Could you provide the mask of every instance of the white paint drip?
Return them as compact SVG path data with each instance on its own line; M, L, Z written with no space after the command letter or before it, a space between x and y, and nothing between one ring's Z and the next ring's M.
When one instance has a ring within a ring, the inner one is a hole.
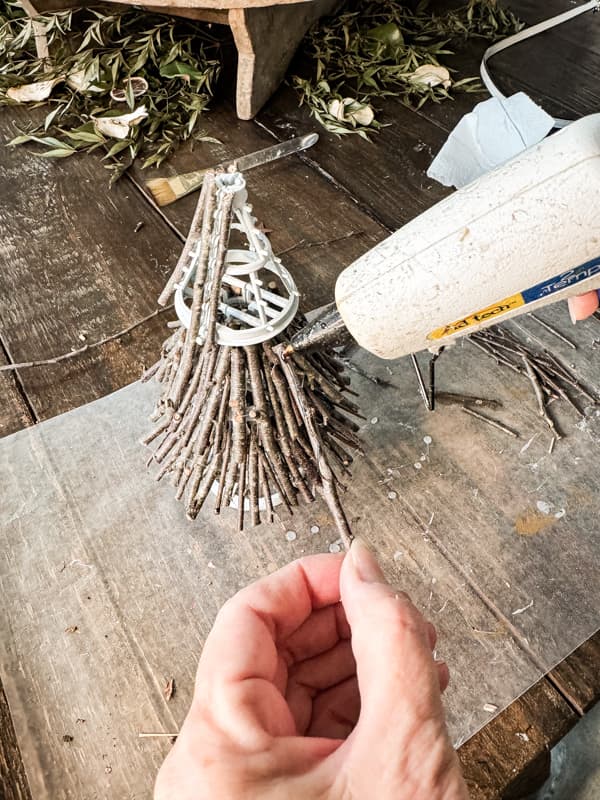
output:
M550 514L554 506L552 504L542 500L538 500L536 504L537 507L540 512L546 515Z
M520 614L527 610L533 606L534 602L532 599L528 604L522 607L517 609L512 612L512 616L515 616Z

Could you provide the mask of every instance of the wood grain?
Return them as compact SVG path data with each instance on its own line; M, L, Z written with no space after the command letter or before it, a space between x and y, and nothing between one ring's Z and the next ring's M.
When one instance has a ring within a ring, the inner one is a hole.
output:
M103 169L90 158L53 164L29 161L22 151L1 151L10 201L1 222L8 225L10 246L0 252L3 332L12 358L44 357L80 344L80 331L107 334L153 309L154 298L179 249L178 239L159 214L125 183L109 194ZM380 145L358 147L323 136L318 150L248 173L258 217L271 229L276 251L299 245L283 257L305 291L307 308L325 302L338 271L398 224L438 198L437 189L423 182L427 151L414 149L421 141L433 149L475 96L463 96L455 102L426 107L417 115L396 104L385 109L397 130L388 132L387 148L400 148L391 155ZM543 680L459 750L472 794L478 800L518 796L520 789L515 774L542 763L548 748L574 722L575 715L555 685L581 713L599 697L597 637L577 650ZM180 641L167 619L160 631L166 642L162 656L153 655L151 679L142 671L140 693L150 688L149 721L159 706L160 683L174 662L181 663L183 689L172 712L180 718L186 709L199 643L224 595L303 550L303 538L292 547L274 538L252 542L240 536L224 546L198 538L191 546L197 552L203 604L185 612L192 626L201 620L194 646L180 659ZM163 336L162 323L157 321L120 344L59 369L21 373L28 399L43 419L92 399L127 383L155 353ZM399 517L409 543L407 563L399 567L391 541L373 530L389 574L401 579L424 607L440 608L455 586L443 556L417 539L423 537L407 509ZM207 129L224 144L180 153L169 169L183 171L213 164L232 154L251 152L272 142L263 129L235 120L230 107L220 107L207 118ZM313 128L303 113L296 112L282 91L259 120L281 138ZM18 428L24 413L11 378L0 375L2 433ZM135 642L118 635L106 650L98 643L106 663L136 664L140 652ZM596 96L595 82L570 63L568 70L587 87L561 100L567 107L587 109ZM80 577L67 584L75 593L73 601L87 621L115 625L112 616L97 617L100 604L87 607ZM141 546L126 555L142 559L147 573L138 595L145 603L156 591L156 568ZM464 609L476 607L460 593L460 602L451 602L444 626L450 638L467 620ZM134 629L146 630L148 620L161 614L161 593L146 617L138 599L126 611ZM187 198L166 211L168 220L185 234L195 199ZM533 42L527 56L529 86L538 87L544 70L556 74L556 65L537 61ZM136 754L131 763L156 765L169 745L146 744L143 759ZM63 767L79 753L55 742L52 747ZM118 712L132 708L125 684L115 689ZM582 55L581 40L564 28L558 39ZM508 64L506 79L519 89L525 73ZM440 595L432 595L423 575L442 575ZM442 365L442 379L464 390L462 378ZM363 235L320 246L306 246L341 236L357 228ZM32 248L31 261L15 256L25 239ZM223 564L216 586L207 563ZM490 558L483 577L499 581ZM556 81L542 92L556 102ZM377 193L380 185L390 192L389 206ZM139 235L131 233L140 217L147 221ZM546 11L530 1L528 8L542 17ZM534 425L534 410L527 409L527 425ZM415 503L412 510L425 518L425 508ZM5 109L0 120L8 120L17 112ZM101 540L97 544L101 561L107 553ZM566 6L554 0L547 13ZM437 521L442 525L449 519L439 510ZM98 749L98 771L106 766ZM100 580L98 590L103 598L107 586ZM459 714L461 694L457 693L454 707ZM75 691L79 683L71 678L67 684ZM396 166L395 180L384 178ZM358 169L369 190L353 173ZM127 768L126 748L119 751ZM14 195L16 184L26 199ZM13 133L6 121L3 134ZM486 615L477 623L484 630ZM160 722L174 721L171 713ZM158 257L159 269L149 262ZM526 732L529 742L516 736Z
M20 749L16 737L9 707L4 691L0 682L0 797L4 800L32 800L27 779L22 761Z
M546 766L550 748L560 740L576 722L577 717L564 700L544 681L540 681L520 698L506 709L475 736L461 747L458 752L471 800L520 800L538 788L545 776L543 768L541 776L535 768L541 762ZM532 786L530 782L532 766L535 780Z
M162 11L166 6L176 12L177 9L197 9L200 13L202 9L217 10L225 10L243 8L251 9L272 6L294 4L310 4L314 0L144 0L144 7ZM71 7L78 5L90 5L89 0L34 0L33 5L39 11L48 11ZM139 5L131 0L105 0L109 3Z
M16 431L33 423L34 419L14 375L5 372L0 374L0 438ZM0 366L9 363L4 353L0 348Z
M29 789L13 724L8 703L3 689L0 674L0 797L4 800L31 800ZM31 425L34 421L15 377L6 373L0 373L0 438ZM8 363L3 351L0 347L0 365Z
M154 310L156 297L178 253L181 242L152 207L146 203L126 180L109 189L108 175L97 158L80 157L51 161L38 158L21 149L0 148L0 183L3 196L12 198L0 208L3 237L0 248L3 267L0 273L0 313L3 343L12 362L49 358L116 332ZM38 420L91 400L136 379L152 361L164 336L165 319L158 317L148 325L96 351L58 365L20 371L19 379ZM0 122L0 134L4 140L13 135L13 121L23 125L30 116L17 109L5 109ZM133 232L140 221L144 224L137 234ZM12 378L0 377L4 384Z
M381 122L386 126L368 142L352 135L339 137L319 129L320 141L302 156L309 164L313 164L331 176L332 182L348 191L365 212L370 213L390 230L394 230L448 194L448 190L428 178L425 173L434 155L445 141L446 132L435 124L417 115L398 101L389 99L381 116ZM299 107L296 95L288 87L278 91L266 110L259 115L259 122L281 138L303 134L314 129L315 123L304 106Z
M236 110L239 117L246 120L252 119L263 106L281 82L299 44L312 23L333 10L341 0L314 0L308 2L282 6L271 5L263 8L231 8L228 21L232 30L238 53L238 65L236 95Z
M600 660L600 631L579 647L550 673L550 677L561 692L581 716L592 707L600 699L600 671L598 667Z

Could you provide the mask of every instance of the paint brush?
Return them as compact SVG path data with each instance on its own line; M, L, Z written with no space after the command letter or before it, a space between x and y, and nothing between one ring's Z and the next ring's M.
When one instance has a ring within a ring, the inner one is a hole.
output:
M205 175L208 169L215 170L225 169L234 164L239 171L245 171L311 147L319 138L317 133L313 133L294 138L235 159L230 159L215 166L166 178L152 179L145 184L158 206L164 206L170 204L201 187Z

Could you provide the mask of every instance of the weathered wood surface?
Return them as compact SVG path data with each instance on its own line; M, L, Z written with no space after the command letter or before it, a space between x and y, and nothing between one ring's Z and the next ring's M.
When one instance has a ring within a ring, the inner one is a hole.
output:
M0 314L5 351L15 363L54 356L116 332L156 309L155 299L181 246L177 237L127 180L109 189L106 172L97 158L76 158L68 162L37 159L24 152L1 147L0 152L0 171L4 201L0 207L2 269L0 273ZM164 333L164 320L159 317L120 340L69 362L20 372L18 377L37 418L41 420L105 394L138 377L142 368L152 363ZM2 118L1 140L10 139L13 119L21 125L28 119L28 112L6 108ZM144 226L134 233L139 222Z
M311 167L311 162L331 174L332 159L326 150L308 153L303 165L294 159L250 173L256 207L266 226L275 228L272 236L276 249L285 249L300 242L311 243L342 235L358 224L367 233L364 240L352 238L324 247L297 247L284 257L296 274L305 271L300 281L309 291L307 306L323 303L338 271L385 233L385 229L372 221L371 217L382 213L381 208L376 212L369 206L374 197L370 193L360 194L360 184L341 169L337 174L338 186L320 178ZM559 694L548 681L542 681L534 691L535 703L528 700L529 695L515 703L462 748L462 756L473 797L497 797L514 782L513 768L521 769L539 759L547 746L572 723L574 716ZM37 403L42 418L90 400L131 380L140 364L136 351L141 346L152 355L162 337L161 325L156 321L152 324L118 346L105 348L92 358L79 360L48 371L44 381L40 380L40 372L22 372L21 377L27 380L25 390ZM217 147L191 155L183 153L180 161L173 162L173 169L179 171L216 162L232 153L251 152L269 141L255 126L234 122L232 114L225 109L212 131L225 143L222 149ZM551 674L576 708L584 709L598 697L596 650L585 644ZM94 236L104 247L108 246L115 259L106 269L114 270L114 280L100 282L99 293L107 292L115 314L99 321L98 329L103 334L113 332L112 323L122 322L117 328L134 321L131 307L111 295L110 286L127 278L128 263L116 250L117 237L95 219L85 218L85 224L95 226ZM436 199L425 200L419 190L436 192L425 184L419 186L417 170L412 167L412 159L419 159L419 150L415 150L398 170L397 193L408 175L409 192L396 196L399 215L414 203L413 215ZM34 347L24 357L45 357L79 344L78 335L80 328L76 325L62 334L54 326L48 339L44 330L34 337ZM421 119L427 118L440 129L446 130L453 125L453 117L460 105L467 111L467 103L478 98L471 97L451 103L427 107L420 112ZM12 379L0 376L2 396L2 421L11 420L2 431L7 433L19 425L18 395L5 393ZM61 270L51 270L45 285L69 296L67 304L49 308L57 317L77 299L69 280L62 277ZM175 236L170 235L155 213L148 210L147 227L155 227L162 234L155 239L169 240L170 245L163 245L169 252L161 266L160 275L171 264L179 245ZM78 233L56 215L54 219L56 242L60 243L61 252ZM384 156L381 148L365 150L356 147L354 159L346 161L347 172L364 161L367 152L375 170L379 159ZM168 210L170 218L178 222L181 232L185 231L193 199L189 198ZM47 308L47 295L35 306L22 303L18 313L23 315L21 332L39 315L40 305ZM98 166L93 173L87 172L86 177L95 192L105 187L103 172ZM515 734L522 731L526 722L541 732L526 744ZM53 170L65 170L58 182L68 183L74 161L53 165ZM94 317L94 307L84 305L80 319L86 327ZM144 273L143 278L149 297L155 292L154 286L159 280ZM18 152L13 169L14 182L23 180L20 175L22 152ZM121 187L119 214L124 213L128 192ZM260 554L256 561L256 572L245 576L246 581L265 568ZM419 566L411 580L418 597L420 583ZM292 129L279 122L277 133L290 137ZM147 239L138 248L142 258L148 254L149 245ZM29 212L29 223L32 236L39 222ZM423 135L436 142L431 126L425 125ZM71 208L73 195L69 195L68 215L81 213L77 208ZM507 748L507 742L516 742L519 758ZM388 212L388 218L381 218L388 226L396 226L393 215ZM124 241L138 243L138 238L128 231ZM312 124L301 114L298 122L310 128ZM36 297L36 285L27 288L30 297ZM285 211L279 211L280 197L288 204ZM593 92L595 84L588 74L587 85ZM174 706L182 714L186 697L182 694L181 708ZM262 123L270 125L268 115L261 118ZM334 145L348 147L348 139ZM38 250L38 257L47 259L48 255ZM281 196L275 194L278 184L282 187ZM397 113L391 105L390 120ZM93 265L88 261L86 265L87 275ZM408 123L405 115L398 127ZM375 140L378 145L386 130ZM279 170L293 163L293 169ZM106 191L102 197L115 198ZM102 327L105 321L111 324L110 328ZM232 581L230 590L240 584ZM416 128L409 126L408 130L417 133ZM332 215L332 209L339 210L339 214ZM4 308L0 317L5 322ZM540 701L542 694L549 702ZM320 202L321 192L325 200Z
M19 745L14 729L11 712L3 689L0 685L0 797L4 800L31 800L29 786L22 761Z
M176 9L192 9L227 10L241 8L258 8L281 5L311 5L315 0L144 0L143 6L157 10L163 10L165 6L177 13ZM89 4L89 0L34 0L33 5L37 10L51 10ZM109 3L139 5L129 0L104 0Z
M460 748L458 753L471 797L476 800L520 800L528 796L539 787L547 775L551 747L559 741L576 721L577 717L566 701L551 688L547 681L540 681Z
M34 796L84 797L90 780L103 794L147 793L162 748L135 740L139 730L170 730L190 700L197 654L216 611L230 593L255 576L305 552L323 551L337 535L323 506L318 502L259 530L233 536L227 513L217 522L209 509L191 527L167 484L157 487L145 472L139 442L155 389L135 385L125 392L53 421L30 437L12 438L0 453L10 503L4 508L4 552L10 554L3 585L15 646L3 655L16 729L24 747ZM581 467L556 483L569 512L535 536L521 537L515 528L517 512L536 500L536 485L556 472L551 461L532 471L528 455L519 461L521 442L506 443L503 434L485 429L470 431L471 424L458 409L442 408L432 416L423 409L407 359L384 364L363 353L354 354L359 367L394 384L385 390L358 376L354 381L367 422L363 426L366 457L356 461L345 501L354 531L373 543L387 572L434 621L441 635L438 651L452 666L455 678L447 698L448 720L457 745L490 718L485 703L502 707L536 680L557 656L561 641L568 649L583 639L600 611L595 593L575 599L577 624L570 618L574 559L544 571L544 563L562 547L573 553L577 529L585 530L589 508L568 504L571 489L594 494L598 480ZM522 406L507 406L502 418L514 427L520 423L523 437L545 435L524 386L514 386L472 347L448 353L440 388L452 390L470 374L487 393L505 402L516 394ZM562 447L570 464L588 449L585 433L573 431ZM159 692L171 671L178 681L177 703L165 704ZM592 575L600 542L580 534L580 546L589 547L588 568ZM126 687L102 681L108 662L111 675L126 676ZM70 685L72 673L81 677L68 691L51 692L54 685ZM515 485L500 476L513 467L517 472ZM551 594L557 575L564 601ZM299 535L291 544L284 535L290 527ZM554 487L543 494L548 502L556 502ZM315 522L321 528L318 536L308 533ZM86 719L81 728L72 727L76 718Z
M597 702L600 697L600 633L597 633L578 648L552 671L549 676L578 713L583 714Z
M13 374L0 372L0 437L5 436L27 426L33 422L30 410L17 382L16 378ZM1 349L2 337L0 332L0 366L9 363Z
M271 5L261 8L256 7L232 8L229 13L228 22L231 28L238 52L238 65L236 91L236 110L239 117L245 120L252 119L264 105L283 79L288 66L306 32L314 22L340 4L340 0L312 0L307 2L290 5Z

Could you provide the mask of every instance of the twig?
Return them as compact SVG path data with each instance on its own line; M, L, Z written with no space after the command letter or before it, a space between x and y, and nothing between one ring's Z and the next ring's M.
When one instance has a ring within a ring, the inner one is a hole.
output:
M202 229L193 288L193 293L188 331L186 335L182 357L182 365L178 375L173 398L174 405L178 405L184 392L184 388L192 371L194 351L200 326L204 288L207 273L216 198L214 188L214 174L209 172L205 177L198 209L203 202L202 211L202 219L195 224L201 223ZM194 221L190 230L194 231Z
M177 738L179 734L178 732L174 733L170 732L139 732L138 735L139 738Z
M214 173L209 171L205 174L199 199L194 214L188 235L182 252L174 269L158 299L159 305L165 305L173 292L176 284L182 277L192 248L197 241L197 238L205 216L205 208L209 191L213 191L214 177Z
M286 377L293 397L302 417L314 454L322 481L322 488L324 497L331 512L344 546L348 551L353 537L338 496L333 473L323 451L321 439L315 426L313 416L314 412L307 407L293 364L285 359L284 352L284 345L280 344L273 349L278 357L283 371Z
M101 346L109 342L120 338L160 314L173 308L172 303L171 305L158 309L132 324L116 333L112 334L92 343L51 358L40 360L26 362L14 363L0 366L0 372L17 370L25 368L43 366L56 364L80 355L90 350Z
M436 400L438 403L457 404L461 405L470 404L493 409L497 409L502 407L502 402L494 399L483 398L478 396L466 395L458 393L446 392L436 392Z
M540 325L557 338L562 341L566 344L572 349L577 349L577 345L570 340L546 322L534 314L530 312L529 316L533 319Z
M523 355L522 359L525 366L527 376L528 376L534 390L538 405L539 414L545 421L556 439L562 439L561 434L557 431L554 423L548 414L545 404L542 388L532 365L527 356Z
M499 422L481 414L466 406L462 406L460 410L486 423L491 426L500 430L514 438L518 438L519 434L518 433Z
M386 388L396 388L394 384L391 382L376 376L370 374L360 367L348 357L342 357L341 361L344 366L369 381L376 385L385 387Z
M283 250L276 253L276 257L280 257L298 249L306 249L314 247L326 246L351 238L364 235L365 231L350 231L350 232L325 240L308 242L303 239Z
M415 354L411 354L410 356L413 367L417 378L418 388L426 408L428 411L432 411L430 396L427 391L419 365L417 360Z

